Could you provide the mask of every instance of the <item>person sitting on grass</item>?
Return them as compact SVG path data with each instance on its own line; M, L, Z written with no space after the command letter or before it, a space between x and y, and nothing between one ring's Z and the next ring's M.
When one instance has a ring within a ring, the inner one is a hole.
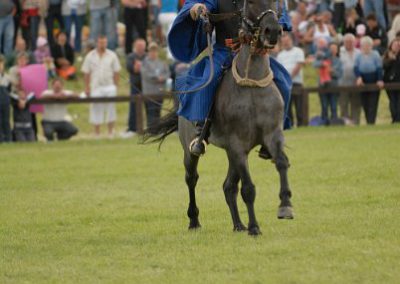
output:
M42 123L43 130L47 141L53 141L56 134L58 140L67 140L78 133L78 129L70 122L66 120L67 115L67 111L66 104L45 104L45 106ZM64 90L63 82L61 78L57 78L52 81L52 90L47 90L42 94L42 98L50 98L56 100L62 100L69 97L78 97L73 92L68 90Z
M56 38L56 43L52 49L52 54L56 67L57 74L64 79L74 79L76 75L76 68L72 65L74 65L74 51L70 44L69 44L67 40L67 35L63 32L59 32Z

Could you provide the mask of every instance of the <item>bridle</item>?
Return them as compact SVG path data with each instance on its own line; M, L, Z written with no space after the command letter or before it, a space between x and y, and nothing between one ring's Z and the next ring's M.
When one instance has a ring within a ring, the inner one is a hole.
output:
M264 48L256 48L259 42L261 31L261 22L266 15L271 14L278 20L278 16L276 12L270 9L268 9L259 14L254 22L242 13L241 18L241 27L239 31L239 39L242 44L249 44L251 48L250 52L254 55L255 54L264 54L268 51Z

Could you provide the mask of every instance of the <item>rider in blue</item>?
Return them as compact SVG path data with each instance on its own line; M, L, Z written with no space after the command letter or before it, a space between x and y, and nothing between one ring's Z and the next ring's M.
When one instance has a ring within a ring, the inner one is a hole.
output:
M208 11L213 14L220 13L232 13L240 10L238 0L186 0L186 1L180 12L175 20L168 36L168 41L170 49L173 55L177 60L190 63L202 52L206 49L207 45L206 33L204 32L199 13L201 11ZM199 136L212 104L217 87L225 69L229 68L233 60L234 53L230 48L226 46L226 40L237 38L238 34L239 21L239 17L236 17L215 23L216 37L216 41L213 47L213 56L215 73L212 81L208 86L198 92L185 94L180 96L180 107L177 114L191 121L196 122L196 131ZM195 89L202 86L208 81L210 73L210 59L205 57L189 70L188 74L176 79L176 89L179 91L187 91ZM290 123L287 118L287 110L290 97L291 81L290 76L284 67L271 57L270 62L271 68L274 74L274 81L281 93L285 102L285 128L290 128ZM195 138L190 150L193 155L199 156L205 153L205 149L202 142ZM281 24L284 31L291 31L291 23L284 5L279 23ZM260 151L260 157L264 158L268 158L269 154L263 152L267 150L262 148Z

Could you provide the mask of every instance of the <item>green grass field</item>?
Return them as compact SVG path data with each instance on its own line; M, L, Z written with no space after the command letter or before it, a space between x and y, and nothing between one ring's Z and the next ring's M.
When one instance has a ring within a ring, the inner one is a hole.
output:
M146 146L140 145L134 140L72 141L64 143L20 145L1 145L0 151L0 283L96 283L100 282L113 283L399 283L400 275L400 203L399 156L400 128L396 125L352 128L319 128L297 129L286 133L288 147L287 153L291 160L290 179L296 216L294 220L278 220L275 215L278 204L278 176L272 164L261 160L253 152L250 158L251 172L257 188L256 211L263 235L255 239L244 233L234 233L222 190L227 164L223 151L212 146L201 161L198 200L202 230L189 232L186 214L188 195L183 178L182 153L176 136L170 137L159 154L156 145ZM242 219L247 220L245 206L239 201Z

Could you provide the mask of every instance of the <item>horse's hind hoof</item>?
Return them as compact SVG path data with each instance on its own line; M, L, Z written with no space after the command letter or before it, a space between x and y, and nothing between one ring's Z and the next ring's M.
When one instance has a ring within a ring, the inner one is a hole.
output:
M249 228L248 233L251 236L257 236L262 234L258 226L253 226L255 227Z
M277 215L278 219L293 219L294 217L293 208L289 206L285 206L283 207L279 207Z
M194 230L202 228L201 227L200 223L198 221L196 222L190 222L188 229L190 230Z
M234 224L233 231L236 232L240 232L247 231L247 227L240 223L235 225Z

